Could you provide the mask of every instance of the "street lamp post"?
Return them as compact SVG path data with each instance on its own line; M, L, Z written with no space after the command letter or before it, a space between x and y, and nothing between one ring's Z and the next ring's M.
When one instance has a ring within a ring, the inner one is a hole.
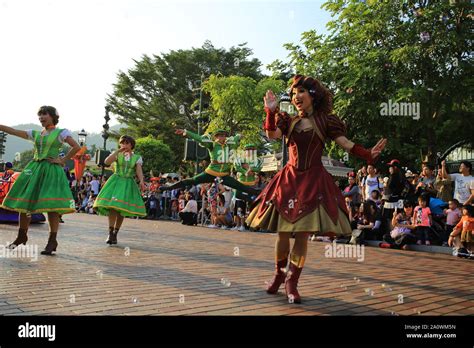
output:
M198 135L202 134L201 133L201 126L202 106L202 87L204 76L204 74L201 74L200 85L200 89L199 106L198 125ZM198 148L199 144L197 144L196 149L196 174L200 173L199 172L199 165Z
M198 120L198 135L201 135L201 123L202 117L201 119L202 113L202 86L204 78L204 73L201 74L199 89L199 107L197 115L198 115L197 122ZM195 171L196 176L199 172L199 166L198 147L199 145L196 141L195 152L196 159L195 170ZM193 90L197 90L197 87L196 89Z
M6 144L5 146L7 136L8 134L4 132L0 132L0 162L4 163L3 162L3 156L5 153L5 152Z
M78 133L78 142L79 142L81 147L85 145L87 136L88 134L84 131L86 130L82 129L81 132Z
M110 121L109 110L110 112L110 107L108 104L105 108L106 114L105 112L104 120L105 118L105 123L103 126L102 138L104 139L103 148L104 153L105 153L107 140L109 136L109 131L108 133L109 127L108 122ZM102 167L101 177L103 178L105 173L105 165L103 162Z
M291 103L291 98L288 93L283 93L280 98L280 112L285 112L292 116L294 115L295 111L294 107ZM282 167L285 166L288 160L288 148L286 144L286 141L285 136L282 136Z

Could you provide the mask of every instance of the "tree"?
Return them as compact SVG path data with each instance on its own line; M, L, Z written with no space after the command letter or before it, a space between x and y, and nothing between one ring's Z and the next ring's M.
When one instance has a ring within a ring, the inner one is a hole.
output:
M223 128L229 130L231 134L240 133L243 135L242 143L261 143L262 139L261 134L264 116L263 107L263 97L268 89L273 90L277 95L284 91L285 82L281 80L270 78L264 78L258 82L249 77L211 75L204 85L204 91L209 93L211 99L210 104L210 123L207 131L211 132Z
M335 19L327 24L329 35L318 35L315 30L304 32L300 44L285 44L291 60L286 64L276 60L271 66L274 75L290 70L316 77L324 82L335 94L334 104L336 112L349 126L349 137L370 147L381 137L387 137L389 142L382 159L395 157L412 166L419 166L422 157L427 157L433 162L436 152L444 150L457 140L472 138L472 75L472 18L466 1L363 1L331 0L322 5ZM414 103L420 107L418 121L416 115L406 116L383 115L383 105L389 101Z
M96 145L94 144L93 144L88 148L87 153L91 155L91 157L94 157L97 149L98 149Z
M126 124L128 128L120 130L120 134L127 134L137 137L142 137L151 135L169 145L173 153L172 158L175 165L179 165L182 157L185 139L171 135L176 127L195 130L197 126L195 114L196 101L199 97L199 91L201 75L205 78L212 74L246 76L258 81L263 77L259 70L261 65L259 60L250 58L252 50L246 47L246 43L233 47L228 50L215 48L210 41L206 41L202 47L188 50L178 50L151 56L144 55L140 60L135 60L135 66L127 72L119 72L115 83L113 92L107 99L112 111L117 117L120 122ZM209 104L209 97L204 94L203 105Z
M30 149L32 150L27 150L20 153L20 160L18 161L13 161L13 168L17 171L22 171L31 160L33 160L34 155L35 151L34 149Z
M134 151L142 156L144 161L143 168L144 175L148 176L151 170L155 173L160 172L169 172L174 168L174 164L172 160L173 154L169 146L162 141L155 139L151 136L142 138L136 139L136 145Z

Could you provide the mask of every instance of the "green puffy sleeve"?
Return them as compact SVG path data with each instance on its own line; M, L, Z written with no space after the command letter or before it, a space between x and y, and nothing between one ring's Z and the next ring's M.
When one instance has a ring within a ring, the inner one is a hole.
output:
M237 134L232 137L227 138L226 144L227 144L233 149L235 149L239 147L242 136L239 134Z
M212 139L211 139L209 135L205 135L201 136L191 131L187 130L185 130L185 135L186 137L194 140L203 146L207 148L208 148L212 149L213 145Z

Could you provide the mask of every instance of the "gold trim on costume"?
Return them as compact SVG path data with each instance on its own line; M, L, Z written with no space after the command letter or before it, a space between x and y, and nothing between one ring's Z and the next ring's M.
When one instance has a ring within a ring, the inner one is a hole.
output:
M313 141L315 134L315 130L314 128L315 124L314 117L310 117L309 122L310 122L312 127L311 132L312 132L311 137L311 139L309 143L310 145L314 142ZM309 166L307 166L308 162L309 159L310 161L312 157L312 153L311 152L311 157L309 157L310 153L310 151L306 151L306 155L304 160L304 164L303 168L309 168ZM313 153L315 149L315 147L314 146L313 149Z
M299 116L291 120L289 129L287 134L286 141L288 143L292 132L297 122L298 122L303 118Z
M227 172L217 172L209 168L207 168L206 167L205 172L208 174L218 177L228 176L231 173Z
M305 260L305 256L295 255L297 254L291 254L290 257L290 262L297 266L298 268L302 268L304 266Z
M257 180L255 180L251 182L243 182L241 181L239 182L246 186L254 186L257 182Z
M69 208L47 208L32 210L33 211L20 208L13 208L2 205L0 208L11 211L20 212L18 213L35 214L41 213L56 212L62 214L76 213L75 209Z
M114 206L108 206L100 205L102 206L98 206L94 207L94 210L99 210L100 208L110 210L114 210L120 212L124 212L132 214L138 216L146 216L146 213L140 213L132 211Z

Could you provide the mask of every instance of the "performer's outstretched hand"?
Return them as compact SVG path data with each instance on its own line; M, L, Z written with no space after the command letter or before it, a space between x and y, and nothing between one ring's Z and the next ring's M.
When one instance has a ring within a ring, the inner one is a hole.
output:
M277 99L275 95L272 90L268 90L264 98L264 103L265 107L270 109L272 112L276 110L278 104Z
M378 157L385 147L387 143L387 139L383 138L377 142L377 143L371 150L371 155L373 159L379 158Z
M184 134L184 130L182 129L176 129L175 132L175 134L179 135L183 135Z

